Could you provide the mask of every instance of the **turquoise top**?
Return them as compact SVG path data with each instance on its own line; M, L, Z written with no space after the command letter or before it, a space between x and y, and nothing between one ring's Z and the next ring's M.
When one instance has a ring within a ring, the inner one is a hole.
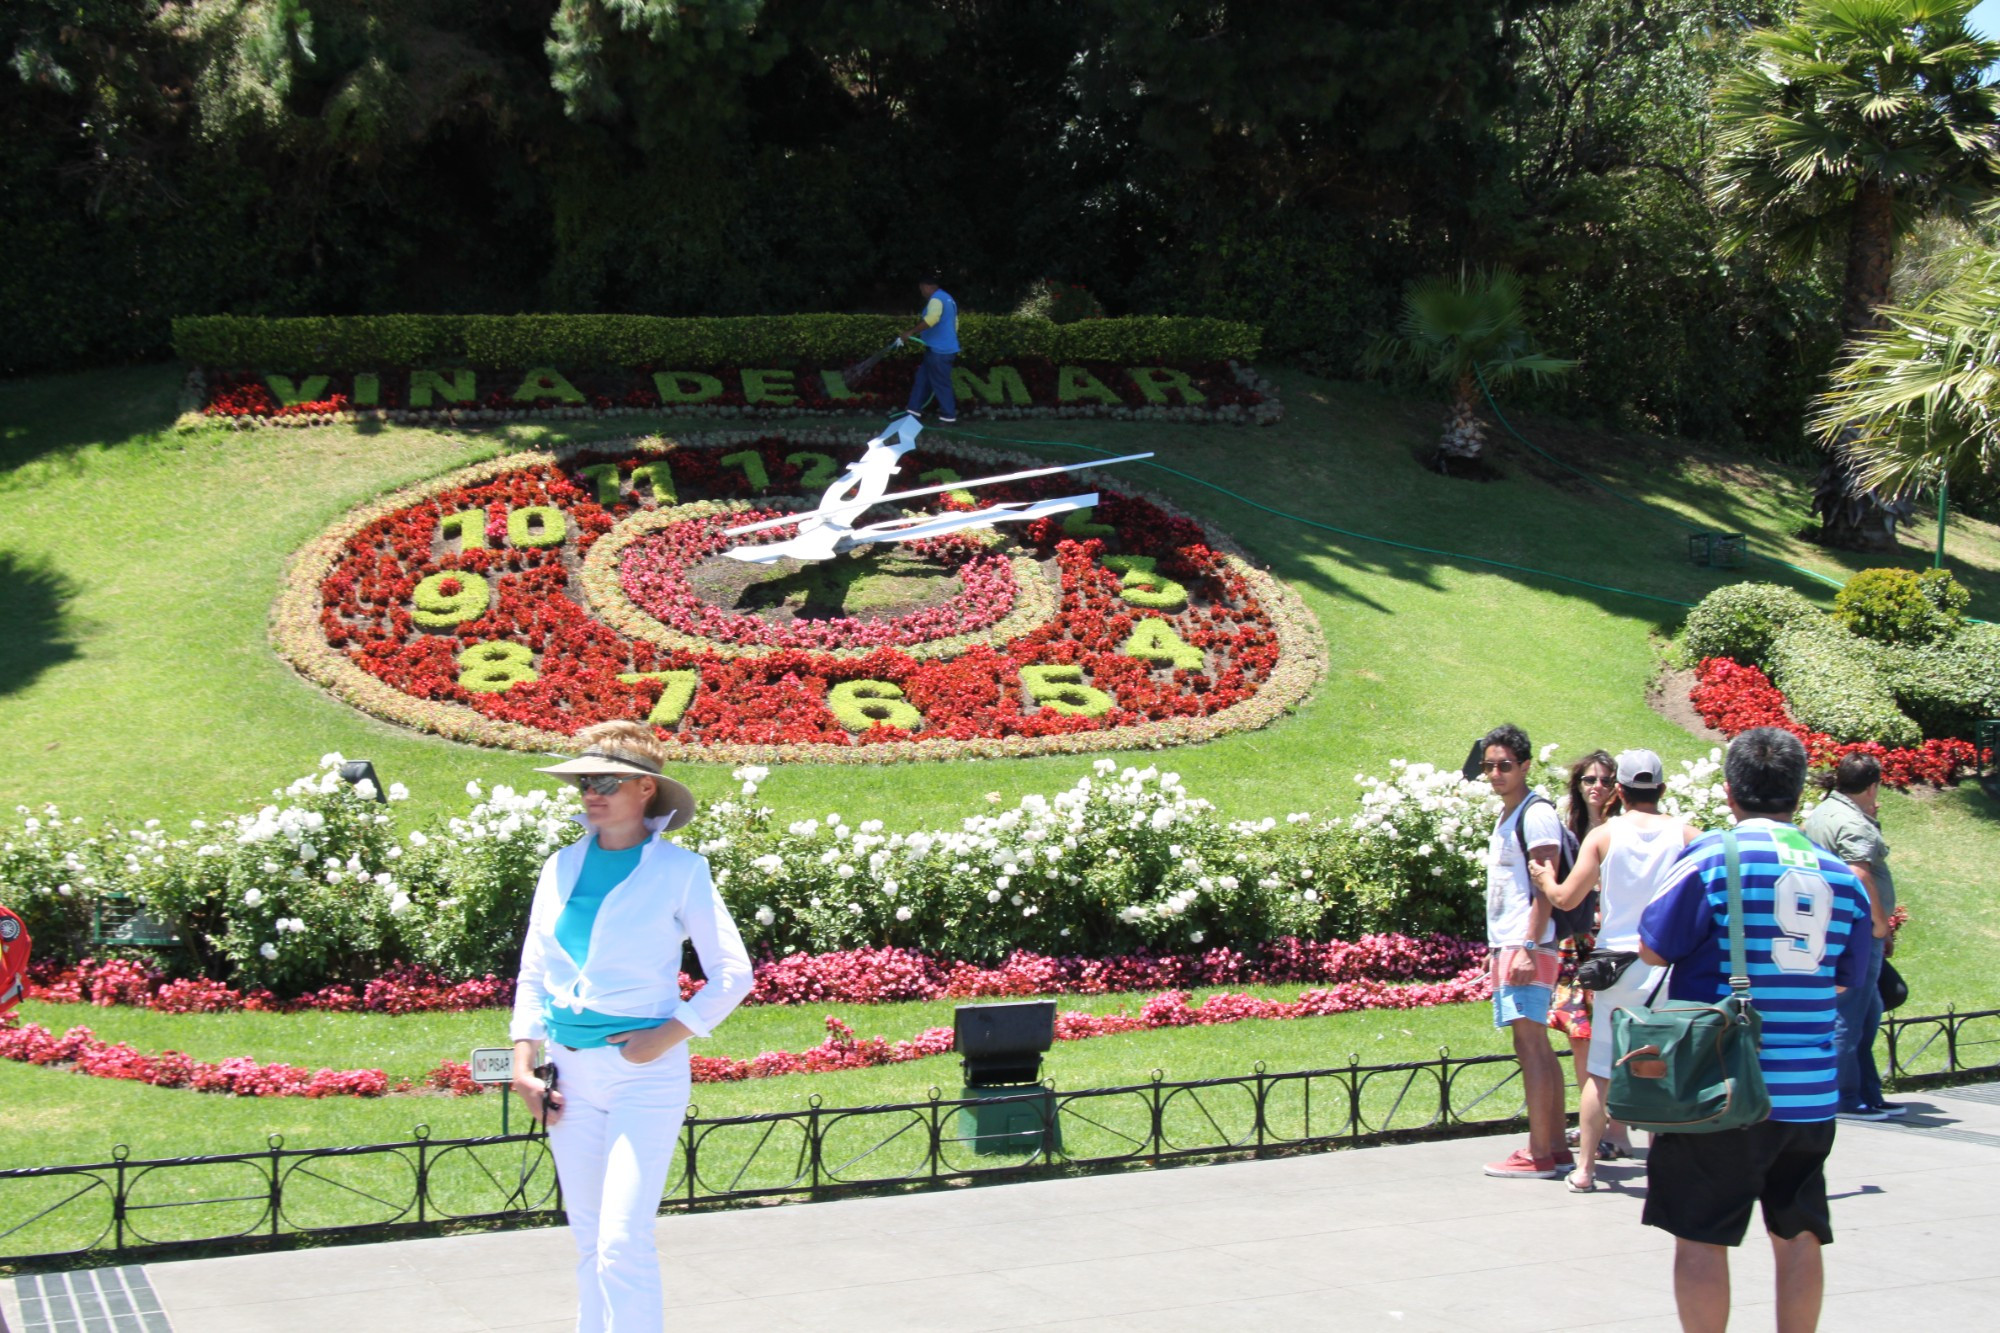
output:
M594 922L608 893L636 872L644 850L644 843L616 851L604 849L592 834L576 884L556 922L554 933L558 944L580 966L586 961ZM550 1041L572 1048L602 1047L608 1044L603 1038L618 1032L660 1027L666 1020L602 1014L588 1009L580 1011L558 1010L551 1004L545 1008L544 1019Z

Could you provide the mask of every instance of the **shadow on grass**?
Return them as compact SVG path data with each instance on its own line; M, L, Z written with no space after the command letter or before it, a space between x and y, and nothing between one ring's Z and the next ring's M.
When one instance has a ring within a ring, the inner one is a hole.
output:
M78 590L73 579L48 563L16 551L0 550L0 623L8 626L8 633L0 639L0 696L23 690L44 672L80 657L78 642L81 628L68 609Z
M156 364L29 378L0 384L0 468L0 476L37 462L61 469L66 463L75 464L92 448L116 448L130 443L152 444L167 435L175 419L181 372L174 364Z

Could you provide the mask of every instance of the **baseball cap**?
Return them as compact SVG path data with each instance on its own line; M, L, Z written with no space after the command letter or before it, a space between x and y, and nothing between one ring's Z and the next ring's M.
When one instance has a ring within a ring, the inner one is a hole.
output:
M1661 787L1664 783L1664 765L1657 754L1647 749L1631 749L1620 753L1616 760L1616 777L1619 785L1637 788Z

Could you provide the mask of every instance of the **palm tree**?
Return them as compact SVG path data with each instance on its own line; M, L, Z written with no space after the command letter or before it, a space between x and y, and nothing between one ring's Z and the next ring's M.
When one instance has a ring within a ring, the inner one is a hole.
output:
M1482 380L1490 387L1524 373L1538 381L1566 373L1578 363L1535 351L1526 328L1519 279L1508 270L1463 271L1455 278L1437 276L1416 280L1406 288L1398 334L1381 334L1364 358L1364 366L1372 370L1398 363L1412 364L1431 380L1451 386L1452 408L1431 465L1449 475L1454 459L1477 468L1485 445L1485 429L1476 409Z
M2000 252L1988 249L1978 261L1961 266L1942 287L1911 309L1883 308L1884 326L1860 336L1817 404L1812 428L1824 440L1843 439L1862 484L1898 493L1947 483L1976 484L2000 475Z
M2000 44L1974 37L1965 24L1976 0L1803 0L1791 22L1751 35L1752 60L1718 87L1715 199L1731 216L1731 248L1758 236L1774 244L1781 257L1802 264L1844 244L1841 326L1843 341L1880 326L1889 299L1895 242L1925 215L1962 214L2000 184L2000 99L1985 70L2000 58ZM1908 499L1895 491L1887 501L1860 481L1848 456L1848 440L1834 439L1813 497L1824 543L1868 549L1893 545L1896 525L1909 511Z

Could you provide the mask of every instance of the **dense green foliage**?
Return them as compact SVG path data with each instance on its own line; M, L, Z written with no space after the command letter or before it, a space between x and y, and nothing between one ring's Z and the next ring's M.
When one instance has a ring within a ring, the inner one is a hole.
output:
M1966 595L1947 570L1933 570L1920 575L1910 570L1889 568L1864 570L1851 578L1836 597L1835 616L1851 631L1866 638L1893 644L1930 642L1953 632L1962 621Z
M1801 592L1778 584L1742 583L1724 586L1707 595L1687 616L1682 643L1691 658L1728 657L1741 663L1761 665L1767 661L1775 637L1796 625L1811 622L1821 616L1820 608Z
M884 315L799 315L726 318L670 318L622 315L459 316L396 315L281 319L229 316L191 317L174 321L174 349L186 360L203 366L289 373L366 370L390 366L515 366L553 364L577 368L855 359L873 352L907 326L907 321ZM1257 329L1224 320L1140 316L1060 325L1037 317L966 315L960 323L963 338L977 341L982 359L1030 356L1075 360L1250 359L1258 350Z
M1891 747L1914 746L1923 739L1918 725L1901 712L1887 680L1875 667L1874 654L1862 650L1862 641L1825 616L1784 629L1774 639L1764 666L1774 684L1785 693L1792 717L1810 729L1825 732L1840 741L1875 741Z
M479 6L279 0L22 0L1 30L13 70L0 76L0 219L11 245L0 279L0 374L161 353L174 315L587 312L714 316L910 309L916 272L937 265L967 311L1005 311L1083 282L1109 312L1204 315L1263 327L1263 353L1346 375L1371 339L1392 327L1407 282L1467 265L1510 265L1521 274L1530 323L1580 370L1540 397L1618 423L1797 451L1804 406L1834 349L1834 290L1826 265L1779 274L1759 241L1725 256L1705 188L1713 88L1742 59L1749 30L1784 8L1689 0L1442 0L1332 9L1299 1L1194 6L1175 0L1033 0L1002 6L737 0L694 7L657 0L512 0Z

